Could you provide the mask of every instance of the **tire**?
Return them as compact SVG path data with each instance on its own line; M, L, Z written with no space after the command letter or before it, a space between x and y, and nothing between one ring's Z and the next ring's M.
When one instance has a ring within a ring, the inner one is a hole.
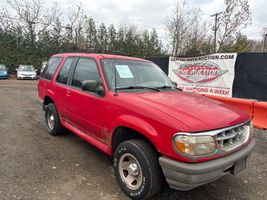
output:
M60 118L56 107L54 103L50 103L46 106L45 113L45 124L48 131L50 135L56 136L62 134L63 130L64 130L63 127L60 122Z
M158 158L156 153L149 144L142 140L136 140L129 140L122 143L116 148L114 155L113 162L115 174L118 182L123 192L128 196L133 199L149 199L158 193L161 188L162 184L162 172L158 162Z

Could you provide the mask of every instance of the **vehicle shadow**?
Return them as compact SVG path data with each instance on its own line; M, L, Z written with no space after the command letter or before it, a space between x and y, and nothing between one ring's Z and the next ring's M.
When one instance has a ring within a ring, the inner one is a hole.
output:
M223 178L214 182L201 186L190 191L180 191L174 190L168 187L167 183L165 182L159 194L154 197L153 200L173 200L177 199L181 200L202 199L209 200L216 199L248 199L244 196L244 192L246 189L242 180L240 177L233 177L228 175ZM66 130L66 133L60 136L63 140L63 138L67 140L76 146L75 148L79 148L81 152L90 155L91 159L96 159L98 163L94 166L90 167L101 167L98 165L101 165L102 170L105 170L109 171L112 166L112 158L104 153L100 150L83 140L71 132ZM115 176L110 176L109 179L114 179L110 181L116 182ZM124 200L126 198L122 192L119 194L122 195ZM115 186L119 188L119 185Z

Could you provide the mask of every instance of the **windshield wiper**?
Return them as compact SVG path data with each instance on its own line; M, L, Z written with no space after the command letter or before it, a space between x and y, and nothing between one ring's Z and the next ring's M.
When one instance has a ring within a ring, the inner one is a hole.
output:
M164 86L157 87L155 88L162 89L169 88L173 88L173 87L168 85L164 85Z
M167 88L170 89L174 89L181 90L181 89L173 86L167 85L163 85L165 86L155 87L158 89L163 89Z
M160 89L152 87L140 86L127 86L125 87L118 87L115 89L120 90L135 89L148 89L158 91L160 91Z

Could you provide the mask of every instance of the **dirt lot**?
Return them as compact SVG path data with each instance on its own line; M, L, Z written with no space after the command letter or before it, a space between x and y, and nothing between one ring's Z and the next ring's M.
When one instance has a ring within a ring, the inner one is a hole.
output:
M88 199L107 200L120 199L127 199L120 190L113 173L111 158L73 134L67 133L59 137L55 137L49 136L44 126L44 115L39 105L37 93L37 85L36 81L0 80L0 134L1 138L0 143L0 200L21 199L33 200L42 199L50 200L57 199L71 200L76 199L83 200ZM189 192L180 192L172 190L165 186L155 200L173 199L228 199L266 199L267 193L267 132L256 130L256 136L257 146L249 162L246 170L242 172L236 177L228 176L218 181L198 188Z

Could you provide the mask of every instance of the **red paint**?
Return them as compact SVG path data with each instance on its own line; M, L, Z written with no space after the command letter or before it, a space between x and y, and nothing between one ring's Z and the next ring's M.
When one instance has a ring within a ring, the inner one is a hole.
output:
M238 124L249 120L249 116L242 112L222 103L199 95L177 91L165 92L145 92L141 93L119 92L119 96L114 96L114 92L108 90L100 62L104 58L116 58L134 60L141 60L143 59L129 57L109 55L87 54L58 54L54 56L60 56L65 57L63 61L69 56L80 56L94 58L97 62L98 66L103 82L106 94L102 97L84 92L62 84L58 84L55 80L61 67L64 62L62 62L52 80L40 79L38 85L39 97L42 101L46 97L50 97L55 103L58 109L61 119L63 125L87 141L91 143L109 155L113 155L112 142L112 137L117 127L124 126L135 130L142 134L150 140L161 154L176 160L187 162L198 162L213 159L213 157L209 157L198 160L191 160L182 157L176 153L172 145L173 135L178 132L198 132L221 128Z

